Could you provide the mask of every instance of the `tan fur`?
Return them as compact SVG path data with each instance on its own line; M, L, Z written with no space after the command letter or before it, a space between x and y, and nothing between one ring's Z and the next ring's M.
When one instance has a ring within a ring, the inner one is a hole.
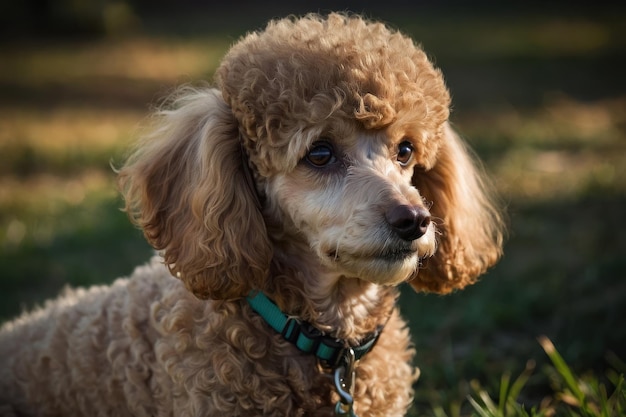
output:
M0 331L0 415L75 416L331 416L338 397L328 371L277 334L247 304L244 297L251 290L261 290L287 314L308 321L324 332L354 344L381 325L386 324L376 347L357 364L354 394L358 416L404 416L412 397L412 385L418 374L411 364L413 353L407 328L395 306L398 283L409 282L415 289L446 293L474 282L501 255L502 221L480 171L447 121L450 98L441 75L408 37L358 17L335 14L278 20L238 41L224 58L216 74L216 87L182 87L155 116L148 132L118 174L128 214L162 256L110 286L70 291L36 311L5 324ZM390 218L396 207L416 207L433 218L419 237L402 238ZM334 160L328 166L314 167L305 157L321 141L332 146ZM414 151L408 163L401 163L401 147L408 142Z
M413 183L427 201L432 202L431 213L438 221L439 238L436 255L425 260L425 266L411 283L415 289L443 293L462 288L472 283L500 258L503 240L503 218L491 192L488 180L477 168L475 162L465 145L448 124L444 131L445 138L437 163L429 170L416 170L413 177Z

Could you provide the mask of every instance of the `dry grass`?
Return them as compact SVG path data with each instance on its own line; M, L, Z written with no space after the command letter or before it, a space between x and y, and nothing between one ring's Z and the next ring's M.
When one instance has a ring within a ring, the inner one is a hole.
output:
M52 156L64 152L68 149L77 149L84 153L95 152L106 149L113 149L124 146L131 136L138 123L144 115L141 110L127 110L103 109L84 107L64 107L58 106L47 110L27 108L18 109L12 108L4 108L0 116L0 150L18 146L28 146L43 154Z
M186 78L194 80L212 72L220 57L228 46L227 39L207 38L186 40L141 38L127 38L114 41L63 43L52 43L42 46L24 45L6 50L2 54L3 64L0 68L0 80L33 86L40 86L49 83L66 83L75 80L86 80L111 77L139 81L149 80L165 83L174 83Z
M209 38L182 41L162 39L130 38L112 42L108 41L9 46L0 52L0 82L8 91L0 97L0 247L17 248L23 242L31 240L37 244L51 242L60 231L55 225L70 207L80 206L88 195L97 195L109 201L117 201L111 164L120 164L125 151L131 144L143 119L160 95L178 84L204 78L212 72L227 44L224 40L216 41ZM119 83L121 87L106 88Z
M561 95L548 98L541 107L527 111L521 111L511 107L496 112L468 113L457 124L484 152L502 194L513 200L542 201L557 199L574 199L589 192L593 188L614 193L626 193L626 97L587 103Z

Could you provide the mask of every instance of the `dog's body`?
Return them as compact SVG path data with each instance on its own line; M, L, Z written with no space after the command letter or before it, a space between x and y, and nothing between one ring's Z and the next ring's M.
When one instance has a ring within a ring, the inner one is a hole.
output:
M111 286L69 292L40 310L4 329L0 344L0 355L3 366L0 370L0 415L67 416L228 416L233 415L332 416L335 402L333 380L318 368L315 357L301 352L278 334L268 331L264 322L244 301L223 302L198 300L155 258L149 265L138 268L130 279L120 279ZM402 415L411 398L407 383L417 375L409 363L413 353L409 348L409 336L400 318L395 313L387 325L376 349L364 357L357 369L358 384L354 395L362 415ZM377 414L368 414L370 408L382 410ZM381 385L367 381L385 381Z
M440 74L408 38L360 18L335 15L273 21L264 32L250 34L232 48L217 71L217 88L182 88L119 173L128 213L163 257L110 286L71 292L41 309L5 325L0 333L0 413L20 415L213 416L326 416L333 415L340 391L332 377L336 369L290 343L251 308L245 296L259 291L273 301L282 312L354 347L382 327L376 345L356 364L353 394L355 412L361 416L403 416L409 405L417 372L410 366L413 353L405 324L394 307L399 283L408 282L416 289L445 293L471 283L501 256L502 228L499 213L463 145L447 124L449 97Z

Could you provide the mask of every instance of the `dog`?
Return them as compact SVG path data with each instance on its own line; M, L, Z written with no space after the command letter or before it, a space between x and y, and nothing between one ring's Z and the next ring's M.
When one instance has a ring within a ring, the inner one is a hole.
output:
M214 83L180 87L153 116L146 133L117 173L126 211L158 253L149 263L107 286L69 290L43 307L5 324L0 332L0 414L22 416L402 416L410 405L417 376L409 333L396 305L399 284L407 283L416 290L445 294L473 283L501 257L504 228L502 211L474 157L449 124L450 97L441 73L410 38L384 25L353 15L332 13L274 20L263 30L247 34L228 51L217 70Z

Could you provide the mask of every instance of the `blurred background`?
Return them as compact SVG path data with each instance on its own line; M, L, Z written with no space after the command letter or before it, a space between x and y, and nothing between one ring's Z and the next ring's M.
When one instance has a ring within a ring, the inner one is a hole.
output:
M446 297L413 293L409 287L404 288L400 306L411 325L422 375L416 386L416 405L412 415L428 415L463 404L472 380L496 391L502 374L521 372L529 360L537 366L521 397L529 404L537 404L550 388L550 379L539 370L548 361L536 337L547 335L576 372L594 372L601 380L607 368L624 368L626 348L626 7L606 2L567 2L415 1L307 2L202 1L128 0L27 0L0 4L0 322L42 303L68 285L79 286L110 282L114 277L126 275L150 256L150 249L122 212L111 166L119 166L141 123L154 105L177 85L203 79L208 80L228 47L247 31L262 28L268 19L313 11L347 10L386 22L412 36L443 71L454 100L451 121L482 158L508 209L510 232L503 260L473 287Z

